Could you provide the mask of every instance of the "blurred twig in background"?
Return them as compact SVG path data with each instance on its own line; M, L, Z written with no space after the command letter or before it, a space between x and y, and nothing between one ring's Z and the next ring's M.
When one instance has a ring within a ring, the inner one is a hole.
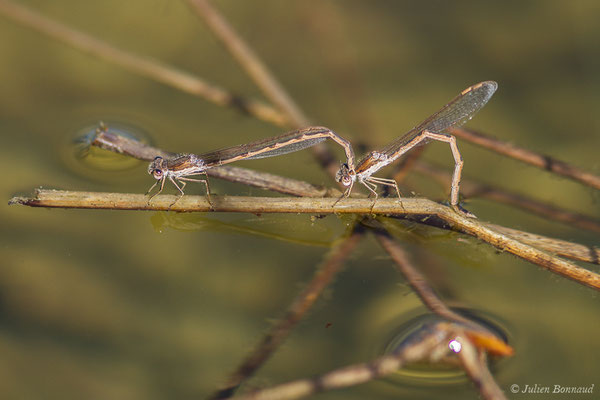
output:
M253 375L255 371L263 365L271 355L287 337L293 329L320 296L325 288L331 283L341 270L347 257L349 257L364 233L364 229L359 225L353 228L350 236L342 240L333 248L320 267L316 270L312 280L308 284L306 288L298 295L285 313L285 317L278 321L262 338L260 342L236 369L219 391L210 396L211 399L221 399L230 397L241 384Z
M156 60L136 55L128 51L120 49L105 42L46 17L26 7L11 1L0 0L0 14L74 48L120 66L132 72L165 84L190 94L201 97L219 106L233 107L258 119L269 122L281 127L288 125L285 116L270 106L255 100L243 98L210 83L194 75L163 64Z
M513 144L489 136L482 133L467 129L461 128L450 128L449 132L462 139L478 145L499 154L515 159L573 180L596 189L600 189L600 177L585 171L570 164L552 157L540 154L536 152L528 150Z

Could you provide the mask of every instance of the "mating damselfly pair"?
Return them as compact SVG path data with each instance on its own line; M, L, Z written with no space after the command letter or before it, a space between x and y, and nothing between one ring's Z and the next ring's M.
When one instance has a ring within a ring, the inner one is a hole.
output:
M207 198L211 205L210 190L206 173L208 169L238 161L263 158L281 155L301 150L310 147L327 139L331 139L343 147L347 159L336 174L336 180L347 188L334 205L342 198L350 195L355 182L363 183L377 199L376 188L378 184L394 187L399 198L400 194L396 181L392 179L373 177L374 173L389 164L414 147L435 140L449 143L455 162L455 166L451 186L450 205L458 209L459 189L463 165L462 157L457 146L455 137L445 132L450 128L460 126L472 118L488 101L497 89L497 83L493 81L484 81L467 88L443 107L405 134L392 142L381 150L369 152L355 166L354 161L354 154L351 143L326 127L310 127L289 132L282 135L232 147L222 149L199 155L193 154L183 154L170 158L156 157L149 165L148 172L157 180L147 193L159 185L159 190L150 197L149 201L162 192L167 178L175 185L180 193L173 205L184 195L184 188L187 182L201 182L206 186ZM201 179L192 177L204 175Z

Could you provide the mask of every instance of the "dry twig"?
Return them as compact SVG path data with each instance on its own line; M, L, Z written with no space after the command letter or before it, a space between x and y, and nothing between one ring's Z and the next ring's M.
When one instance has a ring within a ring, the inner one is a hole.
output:
M250 77L261 90L280 110L286 114L293 128L301 128L309 125L308 119L266 66L220 13L211 4L209 0L187 0L197 14L204 20L215 35L221 41L236 60L245 70Z
M495 152L524 162L584 184L596 189L600 189L600 177L580 169L561 160L522 148L511 143L494 138L479 132L462 128L453 128L448 131L460 138Z

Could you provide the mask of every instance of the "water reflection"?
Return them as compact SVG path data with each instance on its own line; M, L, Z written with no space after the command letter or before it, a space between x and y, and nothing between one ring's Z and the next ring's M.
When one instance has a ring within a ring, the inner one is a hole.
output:
M150 220L155 231L161 233L168 229L180 231L202 231L228 233L234 233L246 236L253 236L266 238L284 242L303 245L329 248L332 244L342 233L345 228L338 223L334 217L330 218L331 223L316 223L311 216L288 216L290 224L282 223L282 217L270 215L249 218L245 216L229 218L225 216L218 216L221 218L211 218L201 214L166 212L158 212L153 214ZM295 229L290 229L291 225Z
M146 143L150 143L150 136L142 129L129 124L111 121L108 123L100 122L95 125L89 125L81 129L69 137L69 143L65 143L61 148L62 152L62 161L72 173L88 178L104 180L105 175L100 173L105 171L116 172L128 170L139 166L142 162L134 158L111 152L90 145L94 138L97 129L101 126L107 126L109 131L122 136Z

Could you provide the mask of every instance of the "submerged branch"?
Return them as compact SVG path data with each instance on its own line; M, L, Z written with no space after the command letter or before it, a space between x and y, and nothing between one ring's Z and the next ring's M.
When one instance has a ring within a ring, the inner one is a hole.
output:
M458 355L465 369L485 399L504 399L502 393L484 361L487 350L493 354L500 354L505 356L512 355L514 350L493 332L490 331L476 321L470 320L455 312L445 305L417 269L413 266L405 252L398 243L391 238L387 232L377 232L376 236L381 245L392 258L397 267L420 298L423 303L433 312L445 319L455 322L468 328L468 336L470 340L462 340L462 350ZM476 347L481 350L479 353Z
M474 356L478 356L478 351L469 339L470 331L458 324L442 322L424 327L420 332L407 338L394 353L382 356L367 363L355 364L340 368L312 378L301 379L278 385L235 398L239 400L289 400L303 397L329 390L333 390L357 385L392 374L407 364L415 362L426 363L456 363L456 355L449 347L450 341L459 341L463 347L470 346L464 355L459 354L464 365L468 363L473 370L474 382L483 383L482 379L487 371L486 367L473 366L472 360ZM493 397L486 395L488 391L499 394L486 385L486 390L481 390L488 400L493 399L497 400L506 399L502 396Z
M235 398L239 400L286 400L299 398L325 391L357 385L391 374L410 362L429 358L432 352L447 344L452 335L446 332L442 336L438 331L434 331L419 341L408 345L399 353L381 357L370 362L346 366L313 378L301 379L278 385Z
M312 280L302 292L296 298L288 309L284 318L280 320L265 334L260 342L228 379L226 384L218 391L208 398L212 399L222 399L230 397L243 382L255 373L289 335L292 330L309 310L325 289L337 275L342 268L345 260L349 257L363 236L364 230L360 229L354 229L353 233L335 246L328 255L321 266L315 273Z
M448 320L465 324L482 329L479 325L472 321L453 311L443 303L441 299L436 294L423 275L413 266L405 252L401 247L386 231L376 233L376 237L380 244L390 256L394 262L398 270L403 274L407 281L427 308L438 315Z
M475 346L468 341L463 341L461 350L458 354L460 360L463 368L472 381L478 389L483 399L488 400L508 400L495 380L488 367L486 353L477 350Z

